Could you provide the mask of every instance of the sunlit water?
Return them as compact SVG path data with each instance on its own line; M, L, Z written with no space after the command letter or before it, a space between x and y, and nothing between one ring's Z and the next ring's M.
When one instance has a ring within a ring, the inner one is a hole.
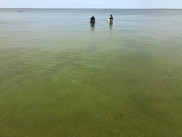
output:
M90 10L58 10L24 9L24 12L17 12L16 9L0 9L0 137L178 137L182 136L182 26L182 10ZM96 19L95 27L90 27L89 19L93 14ZM114 24L111 26L106 22L111 13L114 17Z

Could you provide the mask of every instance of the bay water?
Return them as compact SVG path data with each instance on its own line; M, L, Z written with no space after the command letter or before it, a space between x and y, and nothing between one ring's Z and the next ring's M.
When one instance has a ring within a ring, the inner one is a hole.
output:
M23 12L17 12L17 9L0 9L0 137L178 137L182 136L182 26L182 10L130 10L108 9L22 9ZM89 20L91 16L95 16L96 20L95 26L90 26ZM113 26L106 23L111 13L114 18Z

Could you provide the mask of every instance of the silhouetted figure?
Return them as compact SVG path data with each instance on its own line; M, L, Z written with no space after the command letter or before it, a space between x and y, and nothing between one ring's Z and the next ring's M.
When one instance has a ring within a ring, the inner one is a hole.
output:
M90 19L90 26L92 31L94 31L95 25L95 17L93 15Z
M95 23L95 17L93 15L90 19L90 23Z
M113 16L111 14L109 19L113 21Z
M111 14L108 20L108 23L111 25L113 25L113 16Z

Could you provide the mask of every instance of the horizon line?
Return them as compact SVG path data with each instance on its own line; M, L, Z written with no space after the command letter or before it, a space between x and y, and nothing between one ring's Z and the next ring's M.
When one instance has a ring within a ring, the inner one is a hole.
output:
M7 7L3 8L5 7L0 7L0 9L105 9L116 10L114 9L123 10L182 10L182 8L57 8L43 7L37 8L39 7L33 8L34 7L29 8L25 7Z

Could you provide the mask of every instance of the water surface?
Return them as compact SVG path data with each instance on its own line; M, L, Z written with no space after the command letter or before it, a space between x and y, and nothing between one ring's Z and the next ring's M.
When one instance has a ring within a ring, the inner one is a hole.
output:
M182 136L182 84L182 10L128 10L66 9L23 9L25 12L16 12L16 9L0 9L0 130L0 136L5 137L173 137L178 137ZM89 19L93 14L96 19L96 23L94 27L90 27ZM114 24L111 26L106 22L111 13L114 17Z

